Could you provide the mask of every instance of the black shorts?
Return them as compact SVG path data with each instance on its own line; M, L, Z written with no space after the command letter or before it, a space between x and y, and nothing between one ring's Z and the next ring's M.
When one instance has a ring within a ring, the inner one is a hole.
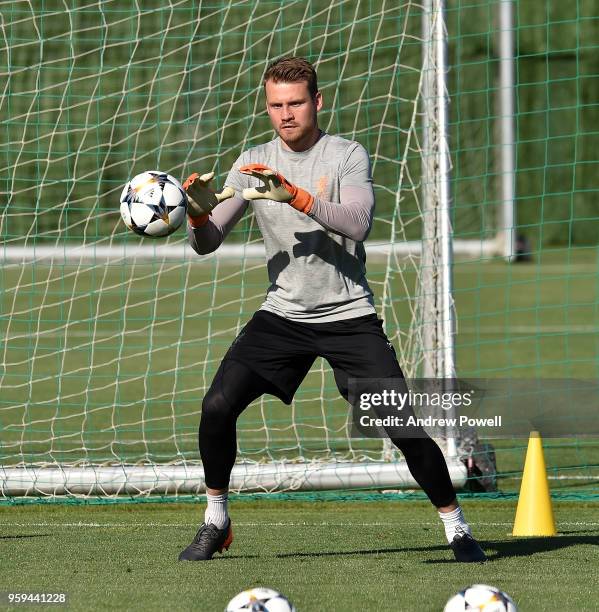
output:
M288 320L266 311L257 311L235 340L224 358L241 362L274 386L273 394L289 405L295 393L317 357L323 357L332 367L337 385L341 394L348 398L348 378L376 378L403 377L394 349L382 329L382 321L374 314L346 320L327 323L305 323Z

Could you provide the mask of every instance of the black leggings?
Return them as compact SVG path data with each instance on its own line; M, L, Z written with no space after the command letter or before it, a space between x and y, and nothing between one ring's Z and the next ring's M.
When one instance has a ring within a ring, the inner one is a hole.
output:
M213 489L223 489L229 486L230 473L235 462L237 449L236 432L236 422L238 417L250 403L265 393L278 395L277 390L273 385L241 363L226 358L221 364L212 384L203 401L201 419L199 429L199 448L204 468L206 487ZM402 451L411 474L436 507L447 506L455 500L455 493L443 454L436 443L429 437L392 439L393 443Z

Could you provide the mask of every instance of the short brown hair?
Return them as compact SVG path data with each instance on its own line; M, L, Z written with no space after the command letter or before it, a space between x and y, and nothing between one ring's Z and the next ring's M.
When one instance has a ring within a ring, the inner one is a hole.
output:
M316 72L312 64L303 58L290 56L281 58L271 63L265 72L263 84L270 80L276 83L292 83L306 81L311 96L314 97L318 91L317 77Z

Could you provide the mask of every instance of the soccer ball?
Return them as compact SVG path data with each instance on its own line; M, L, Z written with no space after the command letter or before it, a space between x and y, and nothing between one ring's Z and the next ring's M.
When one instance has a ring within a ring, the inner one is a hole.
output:
M470 610L474 611L495 612L517 612L517 608L514 602L507 594L492 586L480 584L476 584L465 588L451 598L447 603L443 612L462 612Z
M166 173L158 171L147 171L137 175L126 184L121 194L120 201L120 211L124 222L129 229L142 236L155 237L162 237L173 233L182 223L186 215L188 202L186 194L181 184L172 176Z
M282 594L270 588L257 587L252 589L245 590L234 597L227 605L225 612L249 611L250 612L295 612L295 608L291 602Z

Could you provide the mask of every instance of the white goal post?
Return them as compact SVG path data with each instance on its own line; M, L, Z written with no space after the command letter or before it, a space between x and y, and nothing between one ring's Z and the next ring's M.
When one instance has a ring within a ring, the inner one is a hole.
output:
M0 492L7 497L38 495L49 496L73 495L77 496L160 495L203 494L206 490L203 467L190 465L184 466L155 464L151 466L107 466L55 468L0 468ZM269 493L276 491L312 491L352 489L415 489L419 487L407 467L405 460L392 462L342 463L329 464L323 463L299 464L280 462L272 462L266 465L256 464L237 464L231 473L230 489L234 491ZM448 468L454 486L459 489L466 484L466 472L463 463L454 458L447 458Z
M214 253L198 256L188 243L170 244L153 244L142 243L134 244L105 246L101 244L83 245L71 245L5 246L0 252L0 264L24 264L49 263L56 265L92 262L100 264L131 261L162 262L169 261L186 262L202 264L214 259L238 261L240 258L264 262L266 255L263 243L241 244L224 243ZM422 257L423 241L410 241L395 243L376 241L366 241L365 246L368 262L386 262L389 258ZM500 254L501 241L480 241L458 240L452 242L454 253L466 257L490 257Z

